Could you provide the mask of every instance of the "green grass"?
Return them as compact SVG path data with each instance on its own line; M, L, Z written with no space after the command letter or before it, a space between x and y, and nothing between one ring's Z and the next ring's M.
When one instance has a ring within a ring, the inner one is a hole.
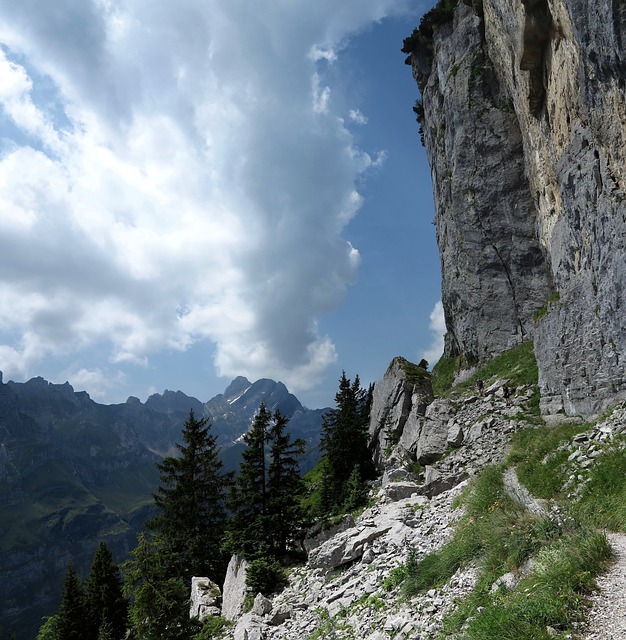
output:
M558 450L560 446L568 442L577 434L588 429L589 425L578 424L576 425L563 425L552 427L545 426L517 431L511 438L511 450L507 460L508 464L515 466L519 480L535 497L547 499L556 497L567 479L567 471L565 464L570 451L565 450Z
M502 480L503 466L493 466L485 469L472 483L460 499L466 513L457 524L453 537L439 550L418 561L415 553L411 554L406 564L393 572L389 579L388 589L401 583L405 594L410 597L442 585L460 568L475 566L480 571L476 588L444 621L443 639L462 631L460 637L466 640L534 639L541 640L551 637L550 627L558 633L564 633L583 618L586 597L595 586L594 576L604 569L612 553L604 535L570 514L535 515L527 511L506 494ZM531 556L534 560L532 571L512 590L500 589L492 594L491 586L498 577L509 572L517 573Z
M496 357L476 370L468 379L453 387L453 380L465 364L461 357L449 359L442 358L433 369L433 388L436 396L446 397L453 391L457 394L463 394L475 388L476 380L480 378L485 382L486 387L490 381L500 378L507 380L510 386L517 387L525 385L538 385L538 370L534 354L534 346L532 341L527 341ZM536 402L538 411L538 396Z
M395 357L389 366L388 370L390 370L396 363L400 365L406 374L408 381L414 384L418 384L424 380L430 378L431 374L426 369L411 362L402 357Z
M575 507L576 513L585 521L596 526L616 531L626 531L626 452L622 449L616 449L607 452L598 458L590 471L590 481L585 487L579 500Z
M554 292L548 299L545 305L534 314L533 318L534 322L538 322L542 318L547 315L547 314L550 309L551 305L559 301L560 300L560 296L559 292Z
M500 590L493 594L483 585L457 614L446 621L445 634L457 631L465 624L462 636L463 640L545 640L556 637L566 638L574 623L579 623L584 617L586 596L595 588L594 576L603 570L611 556L611 549L604 535L590 528L570 533L543 547L537 554L535 567L527 577L521 580L516 589L508 591Z

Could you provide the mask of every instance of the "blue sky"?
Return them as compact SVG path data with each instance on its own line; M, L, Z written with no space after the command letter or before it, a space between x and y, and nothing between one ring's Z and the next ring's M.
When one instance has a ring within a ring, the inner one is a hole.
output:
M412 110L418 91L399 48L432 2L393 0L256 0L149 0L59 0L53 3L0 0L0 366L5 378L20 381L39 375L53 382L69 382L101 403L123 402L130 394L144 400L152 393L179 389L204 401L221 392L235 375L282 380L309 408L331 405L342 369L366 383L380 379L393 356L436 361L441 349L440 275L434 228L430 173Z

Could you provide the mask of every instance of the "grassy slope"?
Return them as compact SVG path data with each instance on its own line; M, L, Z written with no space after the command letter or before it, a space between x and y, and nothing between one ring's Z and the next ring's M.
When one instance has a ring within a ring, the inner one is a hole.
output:
M538 417L538 391L531 401L533 418L527 428L514 433L510 454L504 466L486 468L462 496L465 514L458 524L453 539L440 550L418 561L413 556L400 571L405 593L409 595L427 590L446 582L459 567L477 566L481 576L474 591L445 622L443 637L473 640L566 638L584 617L586 597L595 586L594 577L606 567L611 551L605 536L598 527L626 530L626 453L618 445L596 460L588 483L575 499L561 489L570 474L567 460L569 452L563 445L578 433L589 428L587 424L546 427ZM479 376L486 384L501 377L514 386L537 382L537 371L530 342L494 359L462 384L451 387L459 362L442 360L435 368L434 373L438 395L459 396L472 390ZM505 466L514 466L520 480L535 496L549 500L553 510L546 516L531 514L504 492L502 477ZM491 592L491 584L506 572L518 573L529 557L534 559L533 568L514 589Z

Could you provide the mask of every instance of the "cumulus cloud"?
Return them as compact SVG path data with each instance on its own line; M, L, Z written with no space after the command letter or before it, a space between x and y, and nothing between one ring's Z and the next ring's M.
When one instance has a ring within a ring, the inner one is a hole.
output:
M151 356L165 349L185 350L198 341L209 340L216 345L215 365L219 374L279 377L295 390L311 387L337 355L331 337L319 334L318 317L341 302L347 286L355 280L360 256L344 234L362 201L356 186L363 171L381 161L356 148L341 116L333 112L332 92L322 67L333 62L350 35L406 5L396 0L360 0L278 3L262 0L251 6L243 0L190 0L182 4L156 0L147 4L128 0L59 0L53 3L0 2L0 366L9 375L24 376L45 357L107 347L109 362L148 363ZM77 368L70 372L73 380L102 384L101 370ZM355 109L351 120L364 123L365 117Z
M424 351L420 357L425 359L432 365L436 363L443 354L444 346L444 338L446 331L444 312L442 302L438 301L435 305L429 316L430 320L429 326L432 336L432 344Z

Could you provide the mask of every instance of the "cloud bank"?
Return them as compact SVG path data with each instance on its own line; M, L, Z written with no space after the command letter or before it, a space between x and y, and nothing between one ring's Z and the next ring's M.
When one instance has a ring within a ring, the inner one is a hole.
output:
M331 338L318 332L319 316L340 304L347 286L356 279L360 255L343 234L362 203L356 184L363 173L380 160L355 147L347 122L365 125L366 119L357 108L344 114L335 106L323 73L351 35L393 12L403 12L405 3L392 0L295 1L192 0L176 3L160 0L65 0L41 3L0 0L0 370L13 377L29 375L42 359L100 349L110 364L146 363L163 349L185 350L198 341L209 340L216 345L215 365L218 375L268 376L283 380L294 390L312 387L337 354ZM103 378L102 371L79 368L77 376L86 381Z

